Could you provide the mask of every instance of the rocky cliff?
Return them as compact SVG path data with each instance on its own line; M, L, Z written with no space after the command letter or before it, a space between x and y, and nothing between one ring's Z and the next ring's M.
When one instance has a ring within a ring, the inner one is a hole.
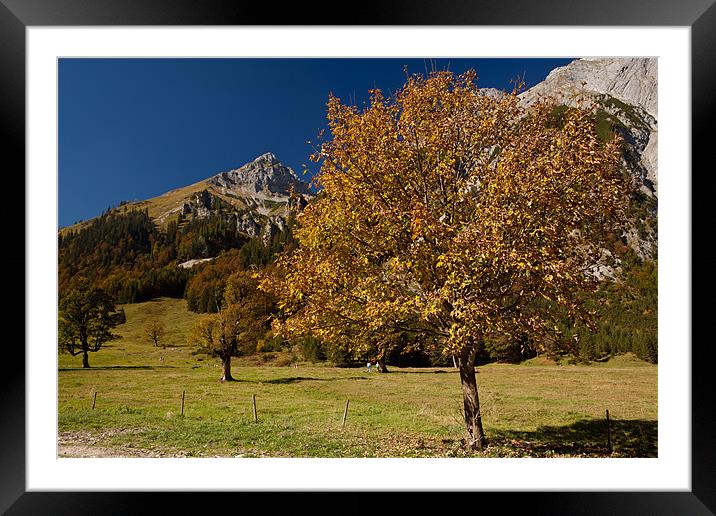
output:
M529 106L539 96L552 97L565 104L573 105L577 97L584 92L588 95L598 94L611 96L621 101L641 108L656 120L657 114L657 60L653 58L586 58L576 60L565 66L556 68L550 72L545 80L520 95Z
M176 204L155 217L161 224L180 212L183 218L220 216L236 227L238 231L250 237L260 237L266 242L285 228L289 213L293 210L302 209L311 197L309 184L301 180L291 168L282 164L274 154L267 152L241 167L219 173L195 185L187 186L187 196L179 195ZM182 193L181 189L168 193L175 197ZM196 185L204 187L196 192Z
M545 80L519 95L526 107L542 98L553 98L559 105L576 106L579 102L596 103L597 107L618 120L617 129L630 147L630 155L625 157L634 176L638 178L645 193L656 196L658 192L658 168L657 152L658 130L657 119L658 109L658 79L656 58L587 58L576 60L565 66L553 69Z
M304 195L310 195L308 184L300 180L291 168L283 165L274 154L268 152L239 168L220 173L207 180L209 184L214 186L221 192L227 195L252 197L259 199L269 199L274 200L287 198L292 191Z
M578 105L592 106L597 108L597 130L613 131L623 138L623 165L633 178L635 187L630 214L632 224L626 235L627 243L642 257L656 257L658 244L657 215L658 193L658 159L657 155L658 137L658 89L657 62L656 58L586 58L576 60L565 66L553 69L545 80L519 95L523 105L528 106L543 98L551 98L559 106L574 107Z

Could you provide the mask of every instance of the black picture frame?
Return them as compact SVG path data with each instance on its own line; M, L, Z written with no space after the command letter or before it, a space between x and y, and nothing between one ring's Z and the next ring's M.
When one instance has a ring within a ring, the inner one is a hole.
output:
M25 265L25 226L18 219L25 211L25 30L31 26L141 25L345 25L386 25L685 26L691 27L692 121L692 166L707 175L712 167L704 170L713 148L716 81L712 72L716 63L716 0L606 0L596 1L552 0L537 2L533 0L436 2L421 0L366 3L364 8L351 3L350 16L339 18L334 4L287 4L218 0L0 0L0 124L2 135L5 186L11 193L2 204L5 217L4 234L15 250L6 262L6 270L25 270L25 277L33 273ZM510 510L521 506L532 514L713 514L716 509L716 448L713 443L716 410L712 401L711 366L714 362L714 347L707 340L695 346L690 342L692 361L692 490L688 492L572 492L476 493L472 503L487 507L485 498L508 497ZM187 494L171 493L26 492L25 435L25 349L20 345L3 346L4 367L0 379L0 511L9 514L108 514L153 512L154 499L161 496L162 512L185 507ZM13 310L24 314L6 315L8 321L19 321L32 307L24 304L24 285L8 285ZM692 221L706 220L693 208L699 205L692 200ZM212 500L237 500L227 494L219 497L212 492ZM15 341L26 339L21 326ZM19 284L21 275L10 273ZM694 311L701 307L692 301Z

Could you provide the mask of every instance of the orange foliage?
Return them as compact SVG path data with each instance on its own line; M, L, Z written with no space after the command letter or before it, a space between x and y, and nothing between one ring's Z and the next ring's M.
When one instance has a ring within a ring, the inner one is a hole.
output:
M388 346L396 332L413 332L437 343L445 354L460 353L490 334L510 335L544 330L549 320L534 301L545 299L585 318L576 295L597 285L594 271L610 258L603 250L610 236L621 231L627 194L620 168L620 142L600 142L593 128L593 113L585 109L569 110L559 128L552 118L553 105L543 101L526 110L520 104L516 92L495 98L477 89L474 71L457 77L449 72L434 72L427 77L413 76L392 99L374 89L369 105L362 111L332 96L327 103L331 136L312 158L322 164L315 181L323 193L298 216L295 234L299 248L278 258L276 273L262 277L262 288L275 293L286 316L281 328L288 334L311 333L325 342L360 352Z

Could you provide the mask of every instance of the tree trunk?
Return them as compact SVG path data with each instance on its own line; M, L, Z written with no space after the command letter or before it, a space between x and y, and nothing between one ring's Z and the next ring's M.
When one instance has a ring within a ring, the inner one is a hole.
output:
M457 359L456 359L455 355L452 355L453 367L456 369L458 369Z
M388 373L389 371L387 367L383 358L377 360L377 368L378 372L383 373Z
M222 371L223 373L221 379L222 382L227 381L235 381L231 374L231 355L222 358Z
M86 350L83 351L82 366L84 368L90 368L89 362L88 359L88 351Z
M464 416L468 437L468 446L472 449L483 450L487 444L482 425L475 370L476 347L473 345L461 352L459 359L459 369L464 401Z

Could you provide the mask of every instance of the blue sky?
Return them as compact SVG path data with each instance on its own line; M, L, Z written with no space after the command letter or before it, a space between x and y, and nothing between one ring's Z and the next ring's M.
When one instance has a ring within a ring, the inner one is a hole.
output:
M572 59L395 59L60 59L59 66L59 227L95 216L121 201L145 199L239 166L270 150L301 175L302 165L315 166L308 161L311 150L309 144L325 126L325 104L330 92L345 100L352 99L360 106L366 100L368 90L376 87L388 92L398 89L405 81L404 66L411 73L423 73L434 66L460 73L472 67L478 72L478 86L511 89L511 80L524 76L527 88L542 81L552 68L567 64Z

